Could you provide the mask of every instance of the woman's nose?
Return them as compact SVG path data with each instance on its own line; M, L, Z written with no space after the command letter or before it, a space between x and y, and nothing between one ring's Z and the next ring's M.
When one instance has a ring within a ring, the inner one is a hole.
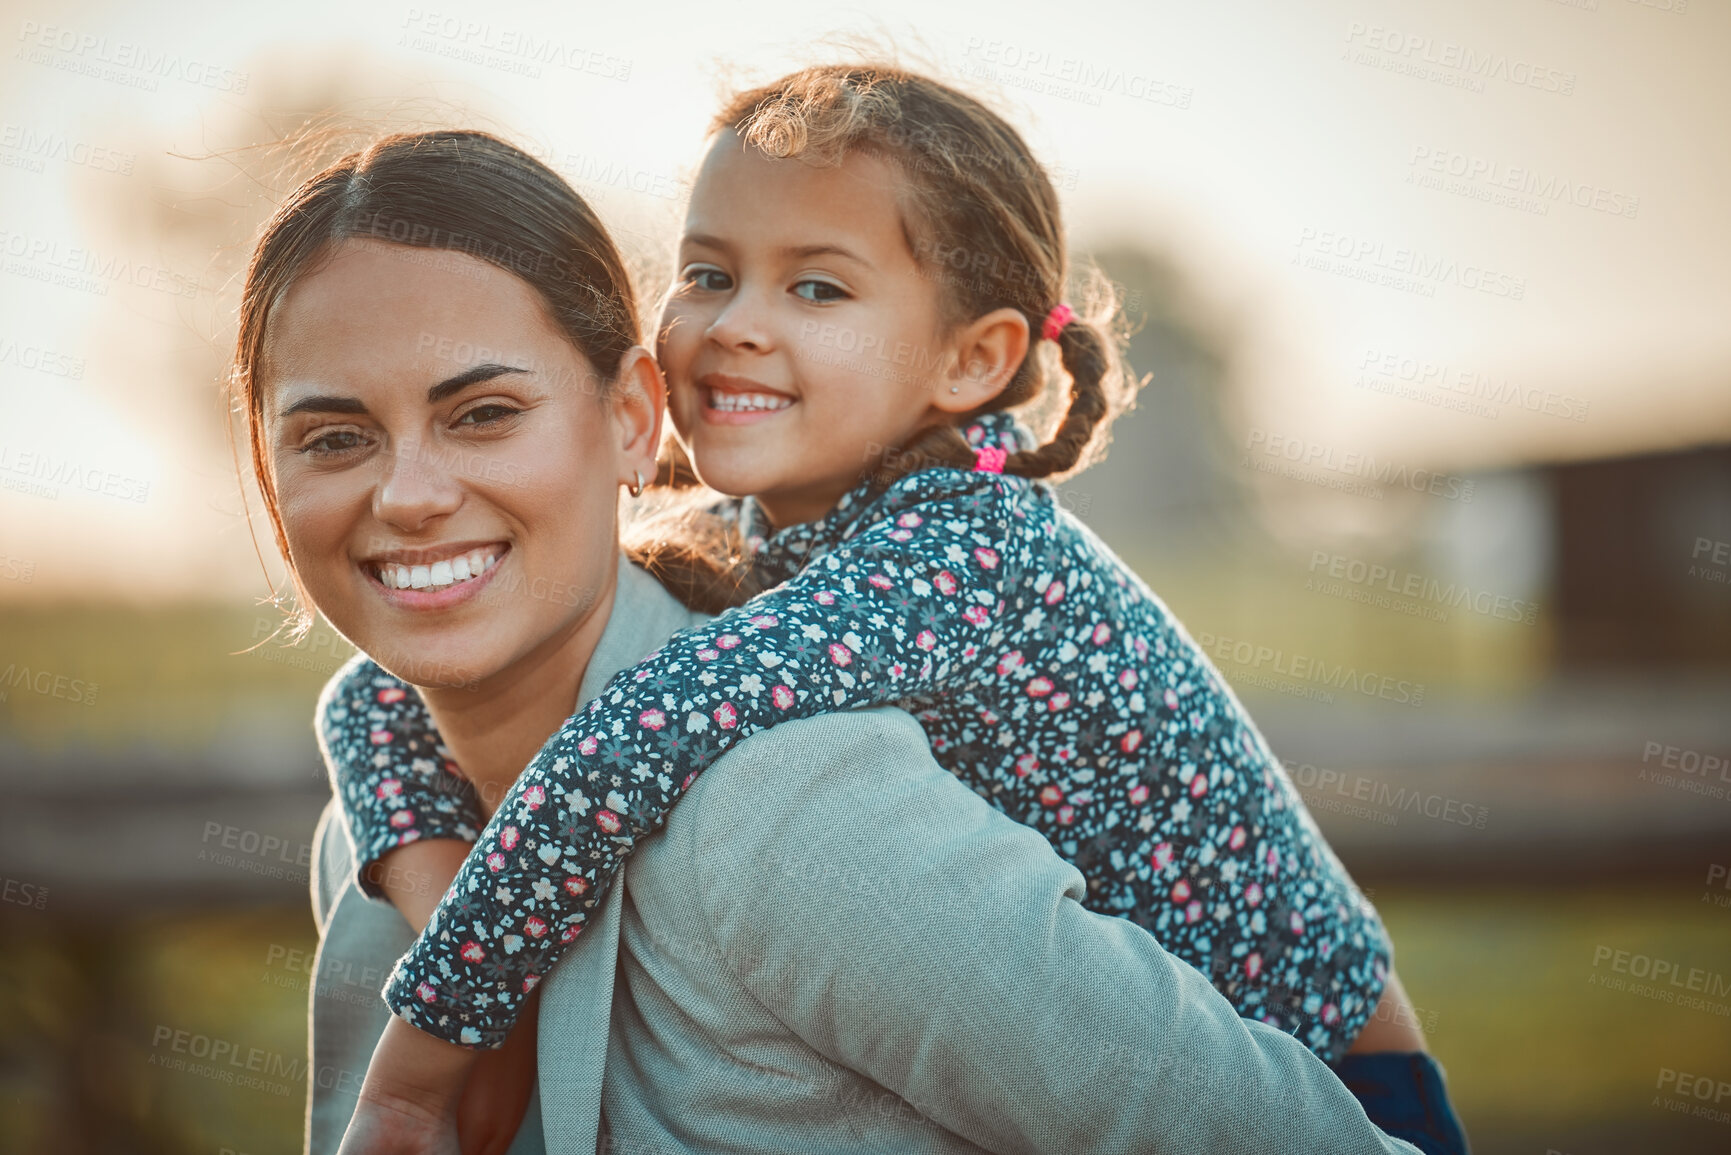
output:
M413 532L426 528L430 522L454 512L462 502L463 490L453 462L444 459L435 446L419 441L395 442L381 458L382 472L375 490L373 505L374 515L381 521L405 532Z

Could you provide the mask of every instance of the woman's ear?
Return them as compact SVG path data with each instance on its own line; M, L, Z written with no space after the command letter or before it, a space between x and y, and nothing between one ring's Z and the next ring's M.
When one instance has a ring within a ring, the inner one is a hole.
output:
M639 474L644 482L654 478L666 400L665 382L657 364L646 348L634 346L624 354L608 400L618 439L616 443L620 451L618 484L629 486L636 483Z
M941 378L933 402L934 407L946 412L959 413L973 410L997 397L1014 377L1027 355L1030 345L1030 326L1021 311L1012 307L1003 307L986 314L958 330L951 345L955 358Z

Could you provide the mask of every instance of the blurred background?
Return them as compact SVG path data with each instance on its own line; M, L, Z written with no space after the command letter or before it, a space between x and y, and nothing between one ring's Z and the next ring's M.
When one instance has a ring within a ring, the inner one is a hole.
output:
M1064 486L1066 504L1141 571L1244 697L1341 855L1386 915L1406 984L1481 1154L1731 1151L1731 186L1731 8L1714 0L1348 0L1048 5L883 2L865 10L746 0L700 6L302 3L245 11L229 4L6 1L0 87L0 1149L22 1152L297 1152L307 1086L305 1010L315 936L307 890L313 824L329 793L309 727L315 693L350 650L322 623L298 646L271 641L281 566L237 476L222 385L242 269L259 224L307 168L306 129L326 151L388 129L440 125L489 127L543 157L590 198L658 292L705 126L723 91L868 42L982 95L1024 130L1060 188L1074 245L1117 283L1136 327L1129 356L1150 379L1102 463Z

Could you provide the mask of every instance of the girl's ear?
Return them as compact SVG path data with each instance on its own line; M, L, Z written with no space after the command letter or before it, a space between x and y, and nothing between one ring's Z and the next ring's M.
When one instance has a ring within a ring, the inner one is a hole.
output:
M618 484L635 485L638 473L645 482L654 478L666 398L665 382L657 364L646 348L634 346L624 354L607 402L616 428L620 453Z
M932 406L945 412L960 413L975 409L997 397L1013 378L1027 355L1030 345L1030 331L1028 321L1019 309L1004 307L986 314L958 330L951 346L955 358L939 382Z

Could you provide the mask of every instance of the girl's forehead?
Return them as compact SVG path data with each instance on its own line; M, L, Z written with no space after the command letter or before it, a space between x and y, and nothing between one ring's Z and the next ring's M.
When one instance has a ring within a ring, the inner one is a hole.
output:
M838 163L819 163L800 158L772 158L730 134L719 138L711 147L694 186L686 221L685 239L696 242L769 243L792 249L817 244L826 238L846 237L859 246L879 251L906 248L903 212L907 182L895 164L863 151L850 152Z

